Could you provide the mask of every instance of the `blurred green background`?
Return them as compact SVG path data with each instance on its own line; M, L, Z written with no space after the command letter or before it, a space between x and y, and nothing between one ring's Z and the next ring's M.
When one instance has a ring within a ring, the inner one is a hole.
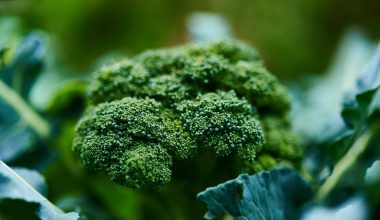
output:
M180 1L168 0L141 0L137 1L127 0L64 0L58 1L40 0L6 1L2 0L0 4L0 15L15 15L21 18L21 31L26 32L36 28L45 31L54 36L54 42L60 54L61 60L75 72L88 72L96 61L106 53L112 51L124 54L132 54L150 48L174 45L189 41L186 25L187 17L196 11L211 12L216 13L224 17L230 26L235 37L248 41L255 45L265 61L268 68L282 79L289 79L305 73L319 73L325 70L344 31L350 27L359 27L372 39L378 39L380 35L380 0L318 0L314 1L294 0L241 0L237 1L219 0L184 0Z

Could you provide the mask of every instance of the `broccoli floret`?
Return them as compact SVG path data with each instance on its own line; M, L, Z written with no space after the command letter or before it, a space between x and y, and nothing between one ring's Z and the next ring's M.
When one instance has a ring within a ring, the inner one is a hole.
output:
M267 114L274 111L277 114L285 113L289 111L290 107L290 99L285 87L281 85L277 78L266 70L263 66L261 62L251 62L239 61L233 66L233 70L224 75L218 79L220 84L229 89L233 89L239 94L247 98L253 105L257 107L262 114Z
M90 103L95 104L117 100L123 98L127 96L136 96L139 91L141 86L145 85L149 79L150 75L148 71L142 66L130 60L122 60L122 61L114 63L110 65L102 67L99 71L96 72L94 81L93 79L88 87L89 99Z
M267 152L276 157L288 160L294 160L299 159L302 155L303 151L302 150L300 141L297 135L291 131L289 129L290 124L287 118L281 117L270 116L266 116L261 120L263 128L265 135L265 143L262 147L262 151Z
M182 121L185 129L198 144L201 148L213 148L215 152L218 156L227 156L236 149L241 158L254 161L255 155L255 148L263 143L263 136L261 127L259 122L256 118L256 112L252 105L249 104L247 100L238 98L234 92L229 92L207 93L203 95L199 95L195 100L184 100L176 107L179 113L179 117Z
M140 99L129 97L122 99L100 104L93 108L89 109L85 116L79 123L77 129L77 134L74 140L74 150L78 152L82 158L83 164L90 168L110 176L114 180L121 184L139 187L161 185L170 180L170 168L172 156L183 159L187 158L195 154L197 149L195 143L187 132L183 130L179 121L173 117L171 112L162 108L161 104L151 99ZM140 179L135 179L132 177L140 177ZM146 155L143 154L148 152L150 153Z
M222 41L206 44L191 44L170 49L150 50L134 57L105 66L96 72L88 87L88 95L89 105L83 117L77 125L73 148L79 155L85 167L106 175L119 184L134 188L150 188L159 187L169 182L173 175L173 168L177 162L185 160L197 160L197 155L210 150L216 157L238 162L229 165L234 170L233 176L243 170L254 171L274 165L279 160L297 160L302 153L298 140L289 130L290 126L286 119L290 106L289 96L286 90L273 75L266 70L255 50L243 43L234 41ZM259 159L255 162L256 154Z

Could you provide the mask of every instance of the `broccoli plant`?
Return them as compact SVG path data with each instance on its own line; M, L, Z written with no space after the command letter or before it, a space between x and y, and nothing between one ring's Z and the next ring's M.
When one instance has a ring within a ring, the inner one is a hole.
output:
M293 163L301 157L302 151L298 139L289 129L288 113L290 108L290 99L286 88L264 66L256 51L244 43L233 41L222 41L206 44L193 44L167 49L149 50L129 59L122 60L103 67L95 73L88 86L88 108L77 125L73 148L78 154L84 166L89 169L107 176L117 183L133 188L153 188L160 187L169 182L177 169L175 164L183 164L183 161L195 161L200 158L204 159L203 168L207 167L207 161L214 160L220 164L219 169L233 177L243 171L252 173L273 167L282 162ZM207 157L198 156L208 151Z

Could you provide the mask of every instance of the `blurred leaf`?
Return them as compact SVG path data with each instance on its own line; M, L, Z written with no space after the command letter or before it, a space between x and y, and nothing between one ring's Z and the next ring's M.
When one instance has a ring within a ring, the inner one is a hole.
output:
M4 53L4 52L8 52L6 47L10 48L11 47L19 41L20 35L22 28L22 22L21 18L14 16L0 16L0 31L1 35L0 40L0 51ZM0 57L4 55L0 54Z
M293 126L295 130L303 138L305 142L313 142L322 143L334 137L346 127L341 116L342 106L342 100L346 92L352 90L355 86L356 80L365 63L370 59L375 49L375 45L366 37L362 31L355 29L350 29L343 37L334 56L332 63L326 72L323 76L313 77L306 75L302 76L303 81L297 80L291 86L291 91L293 96L292 111Z
M327 150L328 152L328 154L326 155L333 164L336 164L342 157L347 151L350 146L353 137L355 133L355 131L351 129L352 130L347 130L333 140L333 142L329 145Z
M211 187L198 194L197 198L207 203L208 211L205 216L206 219L212 219L222 215L224 211L236 219L269 220L277 220L294 219L299 213L296 212L297 204L306 200L311 194L310 187L300 177L294 170L288 169L275 169L273 170L261 172L251 176L243 174L233 180L228 181L215 187Z
M368 65L368 66L358 80L356 88L346 96L342 112L342 116L345 122L350 128L337 138L332 145L328 147L327 154L330 158L335 163L347 152L363 129L368 119L374 112L374 106L378 105L379 100L374 98L379 89L380 85L380 45Z
M32 33L26 37L16 49L14 49L13 56L9 62L0 68L0 159L6 161L11 161L19 156L28 150L37 142L39 138L45 138L49 135L50 129L48 124L30 107L26 101L29 92L37 76L40 72L43 62L43 58L45 50L44 40L40 33Z
M8 123L5 122L5 118L1 117L2 113L0 113L0 155L0 159L7 162L19 157L22 154L26 152L33 143L35 138L35 134L31 130L23 121L19 121L14 124ZM1 105L1 100L0 103L0 112L2 112L8 108ZM9 118L12 118L12 114L9 114Z
M15 49L11 62L0 71L1 80L14 90L18 92L21 96L25 98L28 94L32 86L40 71L43 64L43 59L45 52L45 41L42 35L37 33L32 33L25 37L21 44Z
M47 190L46 183L44 178L41 174L34 170L26 169L28 168L16 167L12 167L13 171L15 171L19 176L25 180L35 189L41 194L45 196L46 196L47 192Z
M366 203L362 197L357 196L352 198L344 204L339 207L335 208L319 207L313 207L309 210L303 215L302 220L319 220L323 219L332 220L348 220L346 219L355 220L366 220L368 215L368 207Z
M65 196L55 203L62 209L65 210L76 210L80 211L81 216L85 215L88 219L95 220L114 220L114 216L113 218L110 214L103 209L103 207L98 204L95 203L92 199L87 196L82 195L78 195L66 194ZM133 219L129 217L128 215L128 219Z
M358 129L363 125L369 116L373 113L374 109L374 105L378 106L380 100L374 99L376 93L377 93L380 86L380 45L379 45L376 52L370 61L369 65L361 76L357 81L357 85L355 90L350 94L347 97L345 101L343 110L342 115L345 121L350 127Z
M79 116L83 111L85 107L85 97L86 93L87 81L79 79L71 79L65 81L62 85L57 88L54 93L47 106L47 112L62 118L63 119L68 116L70 116L76 120L77 120Z
M379 101L378 96L380 85L380 46L379 46L369 65L357 81L357 86L346 98L342 113L342 116L349 128L344 134L338 137L332 145L325 149L325 153L334 167L330 177L328 177L317 193L317 198L323 200L330 197L334 203L344 199L354 191L362 187L364 182L365 174L367 169L374 161L380 157L380 151L378 148L379 139L376 135L380 132L379 126L377 122L378 115L374 115L375 111L379 106ZM333 193L339 191L340 189L340 197Z
M15 172L4 163L0 160L0 199L16 199L23 200L30 203L39 203L39 208L36 214L43 220L49 220L53 219L60 220L74 220L79 219L79 214L72 212L66 214L50 202L44 197L39 193L22 178ZM28 176L31 177L30 172L28 172Z

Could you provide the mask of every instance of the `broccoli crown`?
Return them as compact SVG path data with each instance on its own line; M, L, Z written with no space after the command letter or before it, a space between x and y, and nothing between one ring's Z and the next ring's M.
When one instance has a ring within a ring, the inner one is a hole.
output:
M83 164L88 168L107 175L117 183L134 188L152 188L161 186L170 181L172 173L171 168L175 161L193 158L201 151L211 150L219 157L231 156L243 161L243 170L257 171L263 167L274 166L278 161L298 159L302 153L297 137L289 131L289 124L286 118L290 105L288 93L275 77L265 69L255 50L243 43L235 41L223 41L200 45L192 44L169 49L150 50L132 58L119 61L103 67L95 73L88 87L88 95L89 105L84 115L77 125L73 148L79 154ZM266 165L255 164L256 154L263 160L257 162Z

